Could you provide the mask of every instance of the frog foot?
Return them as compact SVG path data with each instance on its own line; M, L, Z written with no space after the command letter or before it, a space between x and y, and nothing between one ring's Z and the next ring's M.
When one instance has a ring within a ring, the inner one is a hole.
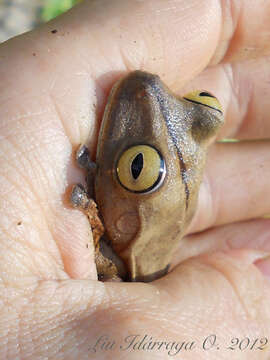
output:
M89 197L85 189L81 184L78 184L73 187L71 194L71 202L73 206L81 209L87 216L92 229L93 239L94 244L95 248L95 259L97 270L98 275L98 279L102 281L122 281L121 277L118 276L119 272L117 267L114 262L114 261L118 260L113 258L113 254L108 251L109 247L103 242L100 242L102 235L104 234L104 227L99 217L98 212L97 206L94 200ZM122 264L118 265L120 269L120 273L124 273L123 266ZM103 255L102 251L99 250L105 250L108 257ZM100 243L101 243L101 249L100 249ZM112 259L108 258L112 256Z
M71 202L73 206L79 208L85 212L89 220L92 230L94 243L96 248L100 247L99 246L99 241L101 237L104 233L104 227L99 217L98 212L97 206L94 200L89 197L85 189L82 184L78 184L73 187L71 194Z

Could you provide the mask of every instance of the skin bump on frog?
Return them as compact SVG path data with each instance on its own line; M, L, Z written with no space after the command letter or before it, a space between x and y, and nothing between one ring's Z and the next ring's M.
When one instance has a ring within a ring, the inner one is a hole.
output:
M205 91L195 91L181 98L173 95L157 75L137 70L118 81L112 88L105 110L98 140L96 162L92 161L88 148L84 145L79 148L76 158L79 165L87 171L86 188L79 184L73 187L71 201L74 206L80 208L87 214L92 228L96 254L96 263L99 280L106 281L139 281L148 282L159 278L167 273L175 250L194 214L196 208L199 189L205 164L207 147L223 123L223 115L220 103L214 96Z

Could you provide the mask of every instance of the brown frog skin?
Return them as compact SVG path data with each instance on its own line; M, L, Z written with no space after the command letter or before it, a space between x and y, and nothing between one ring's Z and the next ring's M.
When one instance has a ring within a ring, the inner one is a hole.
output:
M130 281L152 281L166 274L175 250L193 216L196 206L199 188L205 163L207 147L224 121L220 104L214 96L204 91L196 91L181 98L174 96L157 75L135 70L116 83L111 92L104 114L98 141L96 161L96 170L85 145L80 149L77 155L78 163L88 171L88 188L86 192L80 184L74 187L71 200L74 205L87 209L90 199L94 195L105 230L106 242L118 256L107 261L105 266L96 264L106 279L113 279L120 275ZM90 191L93 187L94 176L94 194Z

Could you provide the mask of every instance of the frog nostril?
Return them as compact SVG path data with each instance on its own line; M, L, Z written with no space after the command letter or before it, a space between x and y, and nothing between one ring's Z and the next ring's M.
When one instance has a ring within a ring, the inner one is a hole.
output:
M141 172L143 168L144 163L143 158L143 154L141 153L139 153L134 159L132 162L131 167L131 173L135 181L138 177L139 177Z

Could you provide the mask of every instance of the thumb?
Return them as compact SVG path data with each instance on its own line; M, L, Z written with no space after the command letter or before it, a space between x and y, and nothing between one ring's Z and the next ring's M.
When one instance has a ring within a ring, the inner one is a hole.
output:
M191 259L179 265L166 277L158 281L160 289L172 295L179 308L179 317L174 320L177 324L181 323L181 331L187 334L199 344L209 335L214 334L209 342L209 352L200 346L192 355L204 356L208 359L269 359L270 351L269 347L270 323L270 295L269 272L270 260L265 253L249 250L238 250L204 255Z
M225 359L236 360L268 360L270 353L269 344L270 324L270 287L268 281L259 269L258 263L264 261L265 254L255 251L242 251L221 252L190 259L177 266L173 271L163 278L149 284L133 283L126 284L112 283L105 283L107 300L98 308L102 315L102 323L95 322L95 334L92 338L93 345L90 349L92 353L104 355L104 345L109 346L110 340L114 338L115 344L111 353L115 358L125 354L133 355L132 359L142 358L147 359L167 359L171 358L219 360ZM108 298L111 305L108 307ZM90 325L87 331L92 330Z
M12 194L16 208L17 216L27 219L35 213L36 223L31 222L31 234L36 230L37 240L31 239L29 229L20 230L20 237L26 246L35 241L40 249L44 235L42 226L46 227L46 237L50 236L50 246L56 252L57 262L51 265L52 259L46 254L42 253L36 261L42 263L45 255L49 263L44 268L46 274L51 269L62 267L73 278L94 278L93 257L88 248L89 236L89 226L84 215L65 205L69 204L68 195L65 189L70 185L81 182L83 176L71 160L72 151L88 139L92 150L96 142L98 123L108 91L112 83L121 73L137 68L159 73L170 87L176 78L179 84L207 65L217 45L221 20L220 2L212 1L207 3L196 0L190 1L183 12L184 0L175 1L173 6L168 6L168 2L161 0L131 1L121 0L84 1L69 12L31 32L13 39L0 46L0 112L2 141L1 148L5 154L1 161L1 168L9 169L5 193ZM14 216L13 206L10 215L4 205L0 218L0 227L9 228L11 238L16 238L18 229L13 220ZM27 194L25 202L31 197L30 206L25 206L24 200L17 202L21 197L21 188ZM31 256L27 253L24 259L31 261ZM12 181L17 178L15 189ZM20 259L14 267L20 266ZM24 274L18 268L18 273ZM44 251L49 248L47 244Z

